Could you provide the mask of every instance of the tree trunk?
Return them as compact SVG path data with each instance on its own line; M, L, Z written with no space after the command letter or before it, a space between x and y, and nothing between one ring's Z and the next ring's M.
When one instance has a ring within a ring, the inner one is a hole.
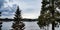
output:
M55 21L53 21L52 24L52 30L56 30L54 28Z
M54 11L55 13L54 6L54 0L52 0L52 10L51 11L53 19L54 19ZM55 21L56 20L52 20L52 30L56 30L54 29Z
M49 30L49 24L47 27L47 30Z

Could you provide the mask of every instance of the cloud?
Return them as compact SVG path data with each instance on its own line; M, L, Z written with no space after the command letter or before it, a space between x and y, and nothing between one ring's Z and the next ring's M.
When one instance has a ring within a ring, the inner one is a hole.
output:
M1 18L9 18L13 19L14 15L10 15L12 16L1 16Z
M7 17L8 17L8 15L11 16L11 14L14 14L15 11L16 11L16 7L17 7L17 5L19 5L21 11L22 10L22 16L23 18L38 18L39 15L40 14L40 10L41 10L41 0L5 0L4 2L5 2L3 6L0 11L2 11L2 12L7 12L2 14L7 14ZM14 15L12 15L13 17ZM8 14L7 13L8 13ZM10 14L9 14L10 13Z
M33 19L38 18L38 14L32 14L34 13L30 14L24 13L26 14L21 15L24 17L22 18L28 18Z
M4 1L5 0L0 0L0 9L2 5L3 5Z

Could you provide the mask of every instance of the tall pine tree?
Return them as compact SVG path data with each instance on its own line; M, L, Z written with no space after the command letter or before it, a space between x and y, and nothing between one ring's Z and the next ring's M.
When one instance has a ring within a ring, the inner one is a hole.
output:
M52 30L54 30L55 25L56 26L56 24L55 21L57 21L59 18L58 18L60 16L60 13L57 11L57 9L55 8L60 7L58 5L60 5L58 4L58 0L56 1L56 0L49 0L49 1L48 0L42 0L42 10L41 10L41 15L39 16L39 18L38 18L38 24L40 27L44 27L44 26L49 25L50 22L52 24ZM57 5L58 4L58 5Z
M0 15L1 17L1 13L0 11Z
M19 6L18 6L16 11L15 14L14 20L17 21L21 21L22 17L21 16L21 10L19 10Z
M14 22L12 26L13 28L13 30L25 30L22 28L26 25L22 22L21 21L22 19L21 14L21 10L19 10L19 6L18 5L16 12L14 13L16 13L14 18Z

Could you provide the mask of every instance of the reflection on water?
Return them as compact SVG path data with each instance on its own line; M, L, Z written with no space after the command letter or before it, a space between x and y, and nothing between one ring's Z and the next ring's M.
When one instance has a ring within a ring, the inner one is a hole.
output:
M3 22L2 25L2 30L9 30L13 28L11 28L13 21L10 22Z
M13 29L11 30L24 30L24 28L25 24L23 22L19 21L14 21L14 22L12 26Z
M25 29L23 30L42 30L44 29L40 29L38 25L37 26L37 21L32 22L28 22L24 21L23 23L25 23ZM12 28L13 21L9 21L11 22L4 22L2 23L2 27L0 27L1 28L3 29L1 30L11 30ZM60 24L58 29L56 26L55 30L60 30ZM51 26L52 28L51 23L49 26L49 30L51 30ZM47 27L46 26L46 28L47 28Z
M40 29L37 24L37 22L23 22L25 23L25 27L26 29L24 30L40 30Z
M25 30L40 30L39 26L38 28L37 22L22 22L25 23ZM2 25L2 30L11 30L12 28L13 21L9 22L3 22Z

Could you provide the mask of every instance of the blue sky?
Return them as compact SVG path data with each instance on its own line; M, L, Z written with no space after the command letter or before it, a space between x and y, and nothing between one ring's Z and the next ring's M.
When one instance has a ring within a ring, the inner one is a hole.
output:
M33 19L38 18L39 14L40 16L41 4L41 0L0 0L0 10L2 13L1 19L2 18L13 18L16 10L16 7L19 5L20 10L22 10L22 18L28 18Z

